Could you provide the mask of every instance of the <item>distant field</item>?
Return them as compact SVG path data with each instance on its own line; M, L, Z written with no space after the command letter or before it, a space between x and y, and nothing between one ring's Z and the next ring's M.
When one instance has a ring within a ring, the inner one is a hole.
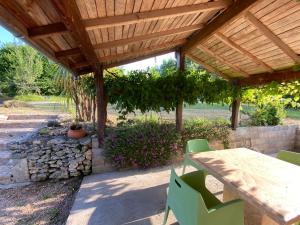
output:
M64 97L58 96L51 96L29 95L24 95L20 96L17 96L12 99L28 102L34 109L39 110L44 110L58 112L58 111L65 112L70 112L74 115L75 109L74 104L72 103L68 105L68 99ZM218 104L214 104L198 103L199 104L191 105L185 104L183 114L184 118L193 118L197 117L214 118L224 118L229 119L231 115L230 109L229 105ZM164 119L175 119L175 112L168 113L163 111L159 113L150 112L145 115L153 115L158 116ZM300 120L300 110L291 109L287 109L287 119ZM108 114L114 117L118 117L118 113L114 106L109 106L108 110ZM252 106L242 105L243 109L248 111L252 109ZM130 114L129 117L141 116L141 113L137 111L135 114ZM246 115L242 115L242 118L246 118ZM5 98L1 100L8 100Z

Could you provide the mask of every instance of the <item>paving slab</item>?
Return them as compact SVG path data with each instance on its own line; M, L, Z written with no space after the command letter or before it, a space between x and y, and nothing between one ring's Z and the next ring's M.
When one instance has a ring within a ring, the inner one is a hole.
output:
M66 225L136 225L161 225L163 220L165 205L170 174L170 167L142 171L112 172L87 176L83 180L68 219ZM223 187L221 183L209 175L207 181L207 188L221 198ZM178 224L174 216L171 212L167 224L172 225ZM181 168L177 168L178 175L181 173Z

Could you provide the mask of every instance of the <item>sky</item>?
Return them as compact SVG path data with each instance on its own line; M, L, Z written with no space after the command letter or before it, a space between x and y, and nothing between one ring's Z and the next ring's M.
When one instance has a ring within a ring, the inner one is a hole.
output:
M171 53L163 55L156 57L154 57L140 61L124 65L121 67L127 70L143 69L147 69L148 67L159 66L165 59L174 58L175 60L175 53ZM5 27L0 26L0 42L1 44L11 42L18 40L18 38L14 37L11 33L4 28Z

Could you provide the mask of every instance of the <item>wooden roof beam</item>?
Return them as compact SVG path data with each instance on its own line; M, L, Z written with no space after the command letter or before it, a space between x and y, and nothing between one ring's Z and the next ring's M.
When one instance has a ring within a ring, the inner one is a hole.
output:
M203 28L203 25L190 25L192 26L188 26L177 28L164 31L156 32L144 35L136 36L135 36L131 38L117 40L113 41L103 42L104 43L94 45L95 48L98 49L105 49L129 44L141 41L144 41L164 37L181 34L183 33L190 32Z
M115 16L111 16L99 18L88 19L83 21L84 25L85 25L86 29L90 30L94 29L111 27L116 26L125 25L143 22L156 20L158 19L162 19L179 16L192 14L202 12L220 9L226 8L228 5L226 1L225 2L221 1L215 2L209 2L190 5L168 8L136 13Z
M201 30L202 31L196 34L183 46L183 51L187 52L191 51L193 48L197 47L197 45L206 40L212 35L214 34L223 27L230 23L231 22L238 16L243 12L249 9L255 3L260 0L236 0L228 9L221 14L215 19L206 25L205 24L205 28Z
M264 35L272 42L278 47L287 55L297 63L300 64L300 56L299 56L285 43L277 36L264 24L251 13L250 12L246 12L248 13L245 13L245 18L250 22Z
M206 63L204 61L197 57L191 54L187 54L186 56L192 60L198 63L204 67L209 71L219 76L224 78L224 79L228 80L231 78L217 69Z
M270 72L274 72L273 71L272 67L271 67L265 63L261 60L259 59L254 55L240 46L234 42L228 37L227 37L223 34L219 32L216 32L215 36L219 38L219 39L227 45L243 55L247 56L249 58L253 61L258 65L262 66L265 69Z
M58 58L63 58L77 55L81 54L81 52L80 48L72 48L74 49L70 49L61 51L55 53L55 56Z
M130 57L141 55L145 55L150 54L154 51L157 51L161 49L172 48L176 47L174 46L179 46L183 45L186 41L186 39L181 39L175 41L163 43L159 45L147 47L145 48L137 49L137 51L130 52L121 54L113 55L108 56L100 57L100 61L102 62L113 61Z
M72 35L78 46L88 62L94 67L99 63L97 56L90 41L89 37L82 22L81 18L80 13L75 0L66 0L62 1L58 0L52 0L52 2L54 6L60 15L62 16L61 19L64 24L68 29L71 35Z
M28 34L29 38L37 39L40 38L46 37L51 35L60 34L68 31L66 27L63 23L53 23L55 24L51 24L42 26L33 27L28 29Z
M198 48L205 53L216 59L218 61L224 64L229 67L234 71L240 75L244 77L248 77L250 75L238 67L222 57L218 55L203 45L201 44L200 44L196 47Z
M144 35L137 36L130 38L111 41L100 43L92 46L96 49L106 49L118 46L126 45L137 42L142 41L160 38L164 36L170 36L180 34L187 32L190 32L201 29L204 26L200 25L190 25L192 26L187 26L179 28L172 29L164 31L156 32ZM75 49L71 49L57 52L55 54L58 58L69 57L71 56L80 54L81 52L79 48L73 48Z
M264 85L266 84L274 81L280 83L295 80L300 79L300 71L277 71L279 72L270 73L266 73L251 75L250 77L237 80L237 83L242 86L257 86Z

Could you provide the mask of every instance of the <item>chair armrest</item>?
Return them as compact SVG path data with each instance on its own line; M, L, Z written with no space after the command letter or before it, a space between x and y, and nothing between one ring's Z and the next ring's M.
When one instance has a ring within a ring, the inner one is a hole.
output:
M210 219L215 221L215 224L230 225L244 225L244 204L242 200L237 199L224 203L223 203L209 209L208 211Z

